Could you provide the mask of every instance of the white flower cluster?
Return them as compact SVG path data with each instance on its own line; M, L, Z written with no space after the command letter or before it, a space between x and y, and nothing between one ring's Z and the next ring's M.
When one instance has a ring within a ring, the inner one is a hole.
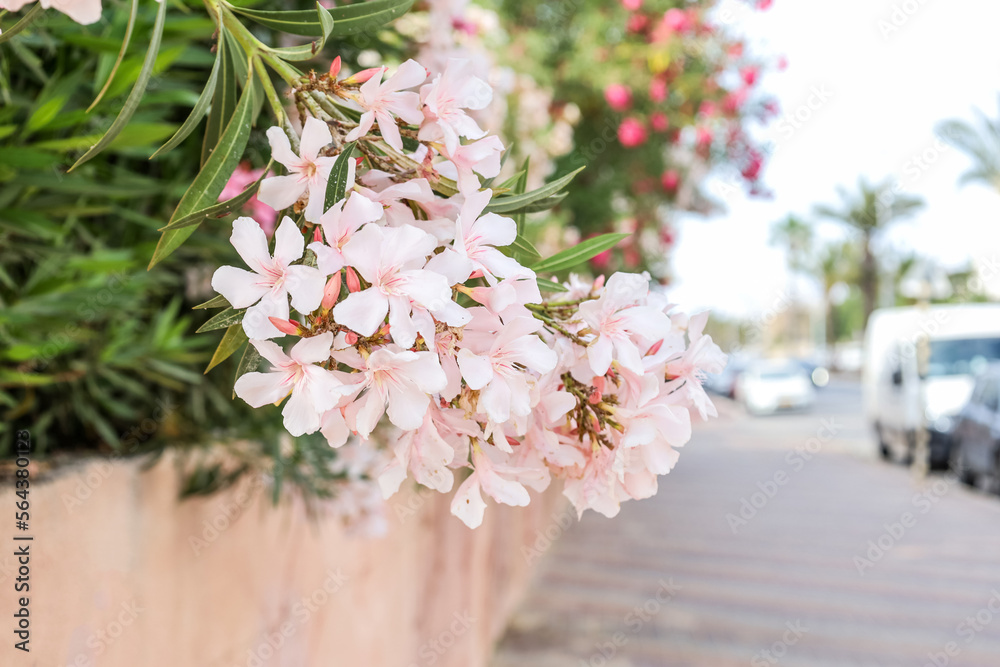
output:
M273 253L261 228L250 217L235 220L231 241L250 270L221 266L212 285L236 309L246 309L242 327L271 370L244 374L235 385L236 394L255 408L282 402L285 428L294 436L320 431L335 448L354 435L365 444L384 417L400 431L377 481L387 498L409 477L440 492L452 491L457 470L461 481L451 511L472 528L483 522L484 494L508 505L528 505L528 489L545 490L553 476L564 480L565 493L581 514L587 507L613 517L622 500L652 496L690 435L692 409L704 418L716 412L701 386L702 373L722 370L726 357L702 330L707 316L676 315L661 295L649 291L648 275L620 274L588 285L575 279L551 300L542 300L534 272L500 250L516 241L516 222L485 210L494 196L478 180L498 175L503 145L465 114L490 102L490 88L455 59L429 84L425 69L411 59L383 83L384 67L338 81L329 76L325 90L358 108L357 122L311 116L304 122L297 153L280 127L268 130L273 156L288 172L262 182L258 199L274 208L300 211L304 220L298 224L286 216L276 230ZM331 171L345 143L355 141L364 158L348 181L347 196L327 209L324 204ZM440 196L445 176L457 183L457 195ZM271 340L285 334L300 338L286 350ZM404 137L420 147L404 154Z

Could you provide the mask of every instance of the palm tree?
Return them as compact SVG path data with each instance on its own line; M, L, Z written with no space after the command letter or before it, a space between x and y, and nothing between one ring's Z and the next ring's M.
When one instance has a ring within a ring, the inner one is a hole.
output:
M836 317L836 308L831 296L834 286L840 283L847 283L856 282L857 266L857 247L850 241L826 246L814 268L823 288L825 315L825 334L826 350L832 351L837 338Z
M921 197L894 192L890 181L880 185L871 185L865 178L860 177L857 192L851 193L845 188L838 186L837 191L841 201L840 207L821 205L815 207L816 215L846 224L860 236L862 255L859 277L859 286L862 292L864 304L864 327L874 309L878 290L878 265L872 246L874 238L892 222L914 213L925 204Z
M973 161L973 166L960 177L959 184L978 182L1000 191L1000 120L990 120L980 109L974 109L977 122L973 123L955 119L942 122L936 128L938 135L944 140L967 154Z
M793 342L798 342L800 330L805 329L807 334L807 324L806 320L799 311L796 286L797 274L809 269L808 258L810 254L813 238L813 228L792 213L784 219L778 222L772 227L770 240L772 244L784 246L790 272L789 281L789 299L792 305L792 309L789 320L790 336ZM800 322L806 323L804 327Z

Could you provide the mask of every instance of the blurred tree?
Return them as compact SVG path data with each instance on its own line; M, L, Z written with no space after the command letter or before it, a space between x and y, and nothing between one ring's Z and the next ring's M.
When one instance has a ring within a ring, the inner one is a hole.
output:
M874 238L892 222L912 214L924 206L924 200L917 196L894 192L890 182L875 186L861 176L856 193L838 185L837 191L841 201L840 206L819 205L815 207L816 215L843 223L859 234L860 245L862 253L858 283L863 295L864 303L863 326L867 326L868 319L875 307L879 280L877 259L872 246Z
M980 109L975 109L976 122L970 123L963 120L954 119L942 122L936 128L938 135L944 140L967 154L973 161L973 166L959 177L959 184L978 182L1000 191L1000 119L990 120Z
M845 298L839 305L834 297L835 288L839 284L846 286L857 282L858 250L854 243L849 241L825 246L813 268L821 283L824 301L825 323L825 342L828 350L838 341L838 325L842 319L838 306L844 304Z
M789 297L791 308L787 320L789 340L794 343L804 340L809 334L809 316L803 310L798 298L797 282L800 275L807 271L813 238L812 226L790 213L785 219L772 226L770 244L782 246L785 251L789 270Z

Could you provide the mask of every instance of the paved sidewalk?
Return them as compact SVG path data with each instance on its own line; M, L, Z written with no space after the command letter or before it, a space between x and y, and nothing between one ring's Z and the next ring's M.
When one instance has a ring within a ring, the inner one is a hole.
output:
M1000 666L1000 499L966 489L944 475L917 481L908 470L870 459L857 413L818 405L814 413L754 419L729 406L721 420L701 426L654 499L627 503L614 521L590 512L547 552L538 580L512 622L496 656L493 667L825 666L952 665L992 667Z

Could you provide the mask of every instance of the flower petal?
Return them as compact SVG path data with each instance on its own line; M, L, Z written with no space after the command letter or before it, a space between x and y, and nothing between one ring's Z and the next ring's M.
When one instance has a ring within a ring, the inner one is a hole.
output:
M283 382L286 374L282 372L271 372L267 373L255 372L249 372L238 378L234 386L234 390L237 396L254 408L259 408L269 404L273 404L282 399L289 393L292 386Z
M334 318L336 322L364 336L371 336L382 324L388 311L388 299L375 288L369 288L360 292L349 294L346 299L335 306L333 312Z
M212 286L214 290L226 298L230 305L237 309L249 307L261 299L270 289L266 286L258 284L261 275L230 266L222 266L217 269L212 278Z
M293 205L307 189L307 182L301 181L297 173L292 175L276 176L268 178L262 181L257 194L258 200L276 210L284 209Z

